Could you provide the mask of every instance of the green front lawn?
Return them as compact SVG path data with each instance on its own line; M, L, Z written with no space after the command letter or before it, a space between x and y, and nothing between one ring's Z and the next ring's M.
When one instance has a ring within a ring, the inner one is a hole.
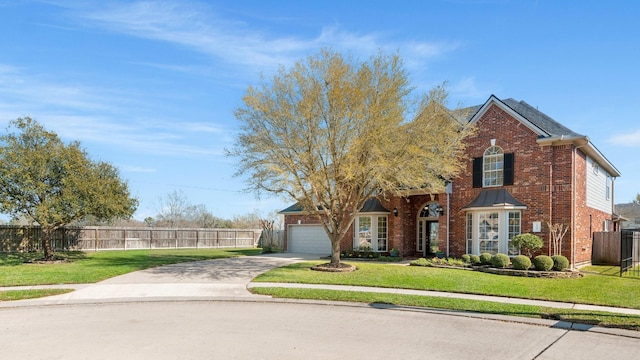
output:
M640 309L640 279L634 278L587 274L581 279L553 279L529 278L497 275L465 270L406 266L357 262L358 270L350 273L326 273L309 270L311 266L322 262L305 262L274 269L257 277L254 281L261 282L273 282L370 286L427 290L501 296L609 306L633 308Z
M0 286L14 286L79 283L92 283L134 271L170 264L259 254L262 249L248 248L246 249L183 249L161 250L137 250L90 252L74 252L56 253L56 257L63 258L66 262L48 264L28 263L27 261L42 258L42 253L32 253L0 254Z
M265 288L251 288L254 293L284 298L307 299L330 301L342 301L366 303L388 304L400 307L405 306L439 309L501 315L548 319L592 325L620 328L635 330L640 330L640 317L627 315L594 311L586 311L566 309L549 308L545 307L463 299L410 295L374 293L311 289Z
M73 289L32 289L28 290L18 290L0 291L0 301L23 300L63 294L73 291Z

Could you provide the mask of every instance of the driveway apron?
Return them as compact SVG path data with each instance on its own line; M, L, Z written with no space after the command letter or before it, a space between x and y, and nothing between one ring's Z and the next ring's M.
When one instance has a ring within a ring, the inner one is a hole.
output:
M273 268L305 260L320 259L319 255L277 254L256 256L249 256L193 262L168 265L134 272L111 278L94 284L66 285L55 286L61 288L67 287L76 289L75 291L65 294L38 299L27 300L12 302L15 306L19 303L58 304L73 302L120 301L167 299L181 300L186 298L197 299L220 298L244 298L260 296L251 294L247 289L248 283L256 276Z

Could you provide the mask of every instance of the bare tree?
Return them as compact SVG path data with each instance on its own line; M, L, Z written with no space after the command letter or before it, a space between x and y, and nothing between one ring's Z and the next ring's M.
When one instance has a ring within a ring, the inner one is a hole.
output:
M252 212L246 214L240 215L235 215L231 221L233 228L252 229L257 229L261 228L261 217L259 212L257 209Z
M207 210L205 204L199 204L190 206L187 211L187 218L189 222L200 228L226 228L230 227L229 221L215 216Z
M412 90L400 57L379 54L366 61L358 62L326 49L318 54L298 62L288 70L283 67L271 80L264 80L256 87L249 87L234 115L242 123L235 147L227 153L239 159L239 174L248 175L248 187L258 192L277 194L298 202L322 223L332 245L331 267L340 267L340 243L366 200L384 194L407 195L411 189L421 188L434 193L444 191L444 180L459 174L464 146L461 140L470 132L469 128L462 128L445 106L446 93L441 86L418 99L409 98Z
M164 197L166 198L159 198L159 211L157 217L157 222L166 224L170 227L175 227L182 223L186 218L191 205L188 200L184 192L175 190Z
M271 252L273 247L274 237L275 233L274 232L274 221L269 219L261 219L260 222L262 230L262 246L265 252Z
M232 226L231 221L217 217L207 210L206 205L202 204L193 205L189 201L183 191L173 191L164 198L159 199L160 206L156 221L151 218L145 220L148 224L152 224L158 226L196 228L228 228Z
M558 223L552 224L551 222L547 222L552 238L552 249L553 255L562 255L562 241L565 235L570 228L564 224Z

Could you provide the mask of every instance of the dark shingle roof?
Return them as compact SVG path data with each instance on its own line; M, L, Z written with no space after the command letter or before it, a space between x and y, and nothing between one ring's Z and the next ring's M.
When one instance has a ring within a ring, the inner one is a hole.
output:
M376 198L372 198L367 200L360 211L362 213L375 213L373 212L382 213L390 213L390 211L383 206L380 201Z
M503 103L519 114L540 129L551 136L562 136L579 137L584 135L576 133L530 105L523 101L520 101L510 98L502 101Z
M527 207L525 204L517 200L505 189L492 189L490 190L482 190L473 201L463 207L463 209L472 208L492 208L502 206Z
M545 114L524 101L518 101L512 98L501 100L494 96L491 96L498 100L528 121L547 135L545 136L556 137L562 136L571 137L580 137L584 136L573 131ZM455 114L465 116L468 123L478 112L485 104L468 107L457 111L456 110Z
M372 198L367 200L360 211L362 213L390 213L390 211L383 206L380 201L376 198ZM278 212L282 214L287 214L300 213L305 211L300 203L296 203ZM320 207L317 208L320 209Z

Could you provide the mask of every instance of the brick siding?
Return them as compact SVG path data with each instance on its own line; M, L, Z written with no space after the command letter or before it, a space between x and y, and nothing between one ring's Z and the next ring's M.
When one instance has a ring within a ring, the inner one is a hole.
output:
M477 131L473 136L466 139L467 149L463 162L464 168L460 176L453 180L453 191L450 195L450 223L449 248L451 256L458 257L466 252L466 215L462 208L473 200L484 188L473 188L472 177L472 159L483 156L485 150L490 147L492 138L506 153L514 153L514 184L509 186L490 188L495 189L505 188L518 200L527 205L521 214L521 233L533 232L533 222L542 222L542 231L537 234L543 239L544 247L537 253L551 255L550 233L546 222L561 223L571 227L563 239L562 254L575 264L589 263L591 259L591 239L593 231L602 231L602 223L612 215L586 206L586 156L572 144L540 146L537 142L537 134L494 103L476 123ZM392 212L388 217L388 249L397 248L403 256L421 256L417 251L417 227L418 215L423 207L430 202L437 202L446 210L447 194L417 195L406 198L392 197L380 199L382 204ZM318 219L308 215L286 215L285 220L285 231L288 224L318 224ZM447 213L433 220L439 221L439 248L445 250L447 243ZM353 248L353 228L341 241L341 249ZM393 216L393 209L398 209L398 216Z

